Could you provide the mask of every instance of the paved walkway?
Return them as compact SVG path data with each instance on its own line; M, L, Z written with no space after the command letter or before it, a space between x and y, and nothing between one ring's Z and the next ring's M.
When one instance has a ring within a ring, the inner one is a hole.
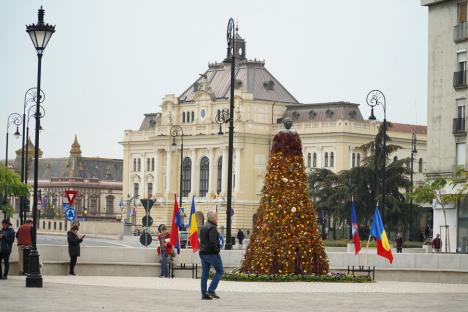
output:
M7 311L126 311L138 311L161 310L169 312L174 311L237 311L361 311L466 311L468 304L468 285L423 283L381 282L367 284L323 283L277 283L221 282L218 293L223 299L210 301L200 301L199 280L185 279L170 279L131 277L45 276L43 289L26 289L24 277L12 277L8 280L0 280L0 307L7 307Z

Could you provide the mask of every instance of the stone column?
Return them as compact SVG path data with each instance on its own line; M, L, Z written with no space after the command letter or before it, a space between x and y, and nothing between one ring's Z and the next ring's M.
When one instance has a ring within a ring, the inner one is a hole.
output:
M209 196L214 193L215 193L216 189L216 179L213 178L215 177L214 174L215 163L214 154L214 150L213 148L209 148L209 153L208 151L209 159L209 179L208 196Z
M191 166L192 164L191 171L191 192L189 193L196 194L197 192L196 184L197 185L198 185L196 182L196 177L197 159L196 150L197 149L193 148L191 150Z
M240 190L240 174L241 148L235 148L235 188L235 192L239 192Z
M171 175L172 167L172 153L170 149L166 149L166 191L165 189L166 194L169 194L171 191Z
M223 146L222 148L221 146L222 152L222 178L221 189L221 193L225 195L226 194L227 186L227 181L228 153L227 148Z

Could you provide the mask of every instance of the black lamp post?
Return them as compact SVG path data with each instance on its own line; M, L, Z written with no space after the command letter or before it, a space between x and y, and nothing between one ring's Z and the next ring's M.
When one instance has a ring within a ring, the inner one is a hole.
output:
M182 179L183 153L184 145L183 147L184 133L182 127L178 126L179 125L175 125L170 128L170 134L173 138L172 146L176 146L176 143L175 138L178 136L182 137L181 138L180 168L179 185L179 207L182 207Z
M234 26L234 21L231 17L228 22L227 31L227 56L224 62L232 64L231 65L230 94L230 106L229 111L224 110L217 112L216 121L220 126L220 130L218 134L223 134L221 128L221 123L229 123L228 159L228 171L227 200L226 223L226 237L225 250L232 250L231 230L232 224L232 186L233 156L234 122L234 95L235 73L235 34L236 30Z
M19 127L23 122L22 118L20 117L22 116L17 113L12 113L8 116L7 120L6 133L6 148L5 165L8 169L8 155L9 135L9 126L12 124L16 125L16 130L14 134L14 135L17 139L21 135L19 131Z
M41 113L40 112L40 97L36 96L36 111L35 116L36 120L35 133L34 169L33 200L33 220L32 243L32 249L30 253L29 264L29 272L26 281L26 287L42 287L42 277L39 268L39 256L36 245L37 227L37 217L38 211L37 207L38 195L38 169L39 147L39 134ZM44 23L44 11L41 6L38 12L38 20L37 24L33 24L26 26L26 31L30 37L36 50L38 59L37 82L37 90L41 90L41 62L44 50L46 47L52 35L55 31L55 26Z
M23 119L22 128L23 126L22 135L21 162L21 176L22 182L27 183L27 178L25 175L26 170L25 169L25 142L27 143L28 136L26 134L25 128L29 121L29 115L26 120L26 108L29 103L36 103L37 89L34 87L27 90L24 97L23 114ZM26 218L26 204L25 197L20 197L20 223L23 224ZM45 96L41 89L40 100L41 104L44 100Z
M411 156L410 171L411 169L410 180L411 185L410 188L410 193L414 192L413 191L413 183L414 163L414 156L417 152L416 144L417 146L416 133L414 132L412 133L411 150ZM412 223L413 205L413 201L412 197L410 197L410 201L409 222L409 232L410 240L413 239L413 235L412 228L413 230Z
M378 90L373 90L368 93L366 98L366 102L371 108L371 114L368 120L376 120L374 113L374 107L379 105L383 107L384 114L383 125L383 139L382 162L382 173L381 171L382 179L381 199L380 203L381 203L382 218L385 219L385 207L384 203L385 191L385 181L386 159L386 126L387 128L386 119L386 102L384 94ZM376 165L377 163L377 156L376 158ZM376 148L374 152L376 153Z

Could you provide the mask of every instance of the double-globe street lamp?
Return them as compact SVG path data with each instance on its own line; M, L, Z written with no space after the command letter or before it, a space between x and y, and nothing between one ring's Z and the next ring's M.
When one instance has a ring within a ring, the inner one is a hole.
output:
M19 114L17 113L12 113L8 116L7 120L6 133L6 148L5 165L8 169L8 155L9 135L9 128L11 124L17 125L16 126L16 130L14 134L14 135L17 139L21 135L19 131L19 125L24 124L23 120Z
M382 160L381 179L382 177L381 194L381 199L380 204L381 206L382 218L385 219L385 207L384 203L385 193L385 182L386 160L386 132L387 128L386 117L386 104L385 95L379 90L371 90L367 95L366 100L367 104L371 107L371 114L368 120L376 120L374 113L374 107L378 106L382 106L384 111L383 128L383 137ZM375 166L377 167L377 153L376 146L375 144L374 152L376 156L375 161L376 162Z
M41 113L40 112L40 97L36 95L36 105L35 120L36 118L35 133L34 162L33 204L33 219L32 242L32 250L30 251L29 262L29 272L26 281L26 287L42 287L42 277L39 268L39 256L36 245L37 227L37 217L38 211L37 207L38 195L38 169L39 147L39 134ZM44 16L45 12L41 6L38 12L38 20L37 24L26 25L26 31L29 35L36 50L38 59L37 80L37 90L41 90L41 64L43 53L52 35L55 31L55 26L44 23Z
M228 168L227 172L228 176L227 195L226 226L226 237L225 250L232 250L231 228L232 226L232 190L233 174L232 176L233 168L233 152L234 130L234 104L235 70L235 39L236 31L233 18L230 18L228 22L226 38L227 38L227 56L223 63L230 63L231 67L230 92L230 103L229 110L224 110L219 111L216 117L216 121L220 126L220 130L218 134L223 134L221 130L221 124L225 123L229 123L228 154Z
M26 117L26 110L29 103L36 103L36 96L40 96L40 104L45 100L45 95L43 91L38 95L36 87L32 87L26 91L24 96L22 124L22 137L21 160L21 176L22 182L27 183L27 168L25 168L27 160L25 162L25 145L28 141L29 136L25 129L29 125L30 114L29 112L33 106L29 107L28 114ZM22 224L26 221L27 203L27 197L20 197L20 223ZM26 156L27 158L27 151Z
M175 125L170 128L170 135L173 137L172 146L176 146L177 145L175 139L176 137L180 136L181 138L181 144L180 161L180 165L179 186L179 204L181 208L182 206L182 187L183 183L182 179L183 175L183 161L184 141L184 133L182 127L178 125Z

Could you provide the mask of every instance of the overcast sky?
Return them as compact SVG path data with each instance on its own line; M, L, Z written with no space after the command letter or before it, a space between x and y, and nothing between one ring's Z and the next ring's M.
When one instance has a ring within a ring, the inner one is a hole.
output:
M56 31L47 47L43 60L42 88L46 94L45 107L46 111L40 145L45 157L67 157L75 134L77 134L84 156L94 156L122 158L122 149L118 142L122 139L124 129L138 129L144 113L160 111L161 99L167 94L180 95L207 67L208 62L222 61L226 50L225 33L228 19L232 16L239 22L239 32L247 41L247 58L265 59L268 70L300 101L306 103L344 100L361 104L362 115L367 116L369 111L364 98L371 89L380 89L386 94L388 119L395 122L425 124L427 99L427 8L421 7L418 0L348 0L228 1L214 0L210 1L96 0L69 1L65 0L0 0L0 158L4 158L6 119L10 112L22 112L24 94L27 89L36 85L37 57L24 25L37 22L37 10L42 3L46 12L45 21L56 25ZM21 147L20 140L10 139L10 158L14 157L14 150ZM382 118L382 111L377 109L377 117Z

